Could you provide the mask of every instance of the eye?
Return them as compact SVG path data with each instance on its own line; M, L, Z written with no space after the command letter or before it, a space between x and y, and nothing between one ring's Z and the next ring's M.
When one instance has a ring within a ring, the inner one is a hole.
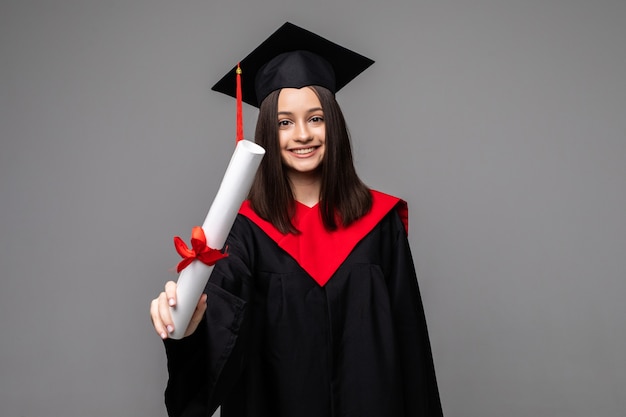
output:
M293 123L289 120L287 119L283 119L278 121L279 128L284 128L289 126L289 125Z
M313 123L323 123L324 121L324 120L323 116L314 116L310 118L309 121Z

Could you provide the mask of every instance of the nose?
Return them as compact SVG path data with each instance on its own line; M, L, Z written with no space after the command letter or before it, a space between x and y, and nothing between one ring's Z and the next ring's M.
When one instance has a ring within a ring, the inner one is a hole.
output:
M307 123L303 122L304 123L297 123L296 126L295 137L294 139L299 142L308 142L312 140L313 139Z

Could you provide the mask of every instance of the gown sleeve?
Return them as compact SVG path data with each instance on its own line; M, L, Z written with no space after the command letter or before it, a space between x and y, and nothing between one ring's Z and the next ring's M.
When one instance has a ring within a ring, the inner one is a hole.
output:
M405 416L412 416L435 417L443 415L442 411L425 315L413 261L406 233L399 216L395 216L396 230L394 249L391 255L390 269L388 277L388 288L391 300L393 318L395 324L401 365L403 370L405 407Z
M169 376L165 394L165 402L169 417L202 416L211 416L222 402L241 374L244 367L246 338L249 332L247 328L248 293L250 272L247 261L248 253L244 242L241 218L237 218L227 242L229 256L217 263L205 290L207 294L207 309L204 317L194 334L180 340L167 339L164 341L167 359L167 367Z

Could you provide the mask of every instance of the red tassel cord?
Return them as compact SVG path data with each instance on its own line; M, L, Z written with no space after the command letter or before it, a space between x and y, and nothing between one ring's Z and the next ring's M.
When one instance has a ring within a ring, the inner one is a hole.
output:
M244 134L243 131L243 118L242 103L242 99L241 76L242 72L239 63L236 70L236 91L237 113L237 119L236 121L237 125L236 140L237 142L243 139Z

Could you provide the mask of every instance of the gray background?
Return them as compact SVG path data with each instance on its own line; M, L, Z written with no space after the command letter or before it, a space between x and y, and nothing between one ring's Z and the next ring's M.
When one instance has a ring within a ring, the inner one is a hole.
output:
M359 173L370 186L406 198L412 211L410 237L427 312L445 415L462 417L507 416L626 417L626 85L626 2L622 0L390 0L382 2L351 0L286 1L4 0L0 1L0 413L3 417L72 416L164 416L162 394L166 380L164 349L150 325L148 307L178 261L171 239L176 234L187 239L192 226L202 223L233 149L235 101L209 90L212 83L287 19L376 59L375 65L337 95L351 128ZM246 133L252 136L256 110L245 107Z

